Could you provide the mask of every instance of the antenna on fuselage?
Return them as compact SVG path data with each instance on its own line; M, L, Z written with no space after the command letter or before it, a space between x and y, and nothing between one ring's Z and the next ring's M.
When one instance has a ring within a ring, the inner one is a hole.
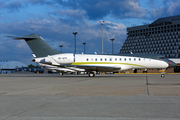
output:
M132 50L131 52L130 50L130 54L133 54Z

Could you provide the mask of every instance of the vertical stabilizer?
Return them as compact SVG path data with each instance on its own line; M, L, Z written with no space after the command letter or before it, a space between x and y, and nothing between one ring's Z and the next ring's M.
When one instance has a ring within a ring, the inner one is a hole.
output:
M59 54L61 52L59 52L54 49L43 40L43 38L36 34L32 34L30 35L26 35L22 37L17 37L13 39L24 39L35 55L37 57L47 57L49 55Z

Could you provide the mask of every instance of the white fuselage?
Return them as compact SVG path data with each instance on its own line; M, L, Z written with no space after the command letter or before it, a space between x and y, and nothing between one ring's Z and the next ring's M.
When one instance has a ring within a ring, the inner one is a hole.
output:
M89 55L77 54L75 57L75 63L72 64L75 65L83 65L100 66L106 66L117 67L121 68L121 70L135 69L140 68L167 68L168 66L168 64L166 62L159 60L148 58L133 57L129 56L110 55Z
M131 69L138 69L147 68L145 69L152 68L161 68L163 69L168 67L170 65L166 62L161 60L149 58L129 56L113 55L109 55L87 54L76 54L74 59L74 55L70 53L63 53L61 54L53 55L49 57L39 58L34 59L37 60L34 62L49 64L63 65L66 64L77 66L87 66L92 67L90 66L97 67L110 67L119 68L119 72L120 71Z

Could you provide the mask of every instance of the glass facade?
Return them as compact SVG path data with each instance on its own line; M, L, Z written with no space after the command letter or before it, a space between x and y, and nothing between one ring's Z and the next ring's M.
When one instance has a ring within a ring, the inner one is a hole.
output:
M179 58L180 56L180 14L179 16L175 16L163 18L161 18L148 25L137 26L133 27L128 27L127 30L127 38L124 43L121 50L120 49L120 53L131 53L129 52L135 53L139 53L148 54L146 53L155 54L161 54L168 58Z

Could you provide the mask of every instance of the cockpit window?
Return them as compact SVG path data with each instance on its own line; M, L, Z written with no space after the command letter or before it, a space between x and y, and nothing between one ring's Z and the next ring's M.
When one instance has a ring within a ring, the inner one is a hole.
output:
M165 59L165 57L161 56L159 56L158 59Z

